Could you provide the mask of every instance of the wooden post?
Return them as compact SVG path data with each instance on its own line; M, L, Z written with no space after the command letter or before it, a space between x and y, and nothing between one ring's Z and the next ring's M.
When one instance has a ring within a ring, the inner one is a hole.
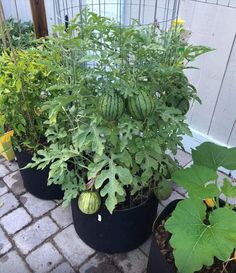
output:
M45 9L44 0L30 0L31 9L34 27L35 34L36 38L38 38L48 36L48 32L47 23L46 13Z

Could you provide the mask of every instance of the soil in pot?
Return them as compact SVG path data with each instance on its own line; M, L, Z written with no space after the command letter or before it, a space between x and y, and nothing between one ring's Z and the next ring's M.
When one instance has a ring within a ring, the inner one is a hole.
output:
M30 163L32 159L32 155L28 153L21 151L23 152L17 152L16 150L15 155L16 153L17 162L20 168L20 172L22 176L24 185L27 191L36 197L41 199L48 200L58 199L58 200L63 198L64 193L61 189L61 185L53 185L47 186L47 182L49 170L49 167L47 167L43 170L37 170L36 168L28 169L21 169L23 168L29 163Z
M75 229L80 238L89 246L98 251L111 254L130 251L138 247L148 239L152 232L153 221L155 220L157 212L158 200L153 195L141 204L127 209L114 210L113 214L110 214L108 210L102 205L98 212L92 215L87 215L81 212L78 207L78 200L76 199L72 200L72 212Z
M174 261L173 250L169 242L171 235L168 231L166 231L164 227L165 223L170 216L166 216L157 227L155 233L155 238L159 247L161 253L164 257L165 259L171 267L174 273L178 273L178 271L175 265ZM221 261L217 259L215 259L214 265L210 266L204 266L201 270L196 272L197 273L236 273L236 261L231 261L228 263L224 263Z

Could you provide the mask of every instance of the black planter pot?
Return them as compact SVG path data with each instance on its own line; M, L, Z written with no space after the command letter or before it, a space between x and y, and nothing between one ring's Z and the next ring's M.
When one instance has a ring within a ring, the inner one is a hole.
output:
M46 200L61 199L62 199L64 194L59 185L53 185L47 186L47 181L48 177L49 169L47 166L44 170L37 170L36 168L28 169L20 169L20 172L22 176L24 185L27 191L38 198ZM27 164L31 162L32 158L33 157L29 154L24 152L18 152L16 151L15 153L19 167L22 168L26 166Z
M152 236L152 241L149 256L147 271L147 273L176 273L176 272L170 264L166 261L165 257L161 254L158 243L157 242L154 233ZM164 219L172 213L176 207L176 206L180 200L176 200L172 202L162 211L162 212L157 219L155 223L155 227L156 227L161 224L162 220Z
M78 209L77 199L72 200L71 207L72 205L72 213L75 229L80 238L88 245L92 248L98 251L110 254L130 251L136 248L146 241L149 237L151 235L153 223L156 217L157 212L158 200L153 196L141 205L129 209L119 210L115 210L111 215L106 208L100 208L96 214L92 215L87 215L81 212L79 208Z

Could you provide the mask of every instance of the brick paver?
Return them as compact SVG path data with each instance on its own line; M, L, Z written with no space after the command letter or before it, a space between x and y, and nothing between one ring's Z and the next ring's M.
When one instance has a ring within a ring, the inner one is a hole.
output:
M6 184L15 195L20 195L24 193L26 191L23 185L23 181L19 171L16 171L4 177L3 179Z
M104 272L111 273L120 273L120 270L115 266L113 260L112 262L112 258L108 257L105 255L98 253L87 261L80 269L79 272L82 273L89 273L87 272L96 273L106 273Z
M20 201L24 204L23 205L29 212L33 217L39 217L43 215L52 209L56 206L56 203L52 201L45 200L41 200L41 199L35 197L29 193L26 193L20 197Z
M1 196L9 191L8 190L8 189L4 182L1 180L0 181L0 196Z
M0 165L0 178L1 178L7 175L7 174L11 171L4 166L6 165L1 164Z
M7 233L11 235L18 231L31 222L32 218L31 217L26 211L23 207L19 208L6 215L0 219L0 223L7 232Z
M1 217L7 213L18 207L19 203L18 201L12 193L6 193L0 197L0 217Z
M40 273L44 273L48 272L64 260L62 256L54 246L49 242L44 244L43 245L32 252L26 257L26 261L34 272Z
M70 264L65 262L63 263L58 266L53 270L49 273L75 273L75 270L74 272L73 268L69 265Z
M25 191L17 163L13 162L7 162L2 158L0 158L0 273L9 273L13 272L18 273L145 273L146 267L151 240L151 237L139 248L133 251L126 253L111 255L102 254L96 252L85 244L78 236L74 229L72 222L71 208L62 208L61 202L47 201L38 199ZM168 203L177 198L184 198L185 192L175 185L175 189L170 198L160 203L158 209L159 214ZM191 164L191 156L179 150L175 158L185 167Z
M118 254L114 255L114 257L113 258L118 267L124 272L135 273L143 273L145 270L147 266L147 262L148 260L147 256L140 250L139 249L126 253Z
M51 211L51 216L61 228L64 228L68 226L72 223L73 219L72 221L71 207L63 208L62 206L58 206L57 208Z
M55 236L54 240L57 246L66 258L70 263L70 264L76 268L77 268L83 263L92 255L96 252L95 251L85 244L77 235L73 226L74 225L71 225L65 229L61 232Z
M39 220L30 226L24 229L18 233L13 237L13 239L17 246L23 254L26 254L37 246L39 245L52 235L57 232L58 228L54 222L47 216Z
M4 257L0 257L0 273L30 273L30 271L26 264L16 251L12 251L2 256Z
M11 249L12 248L12 244L11 243L4 233L4 232L0 227L0 255L1 255L5 253Z
M6 161L5 159L4 164L9 170L14 172L15 171L19 169L19 167L16 161Z

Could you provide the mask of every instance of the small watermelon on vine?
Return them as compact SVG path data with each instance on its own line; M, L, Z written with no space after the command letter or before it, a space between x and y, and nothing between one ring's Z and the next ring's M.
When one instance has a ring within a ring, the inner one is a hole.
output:
M85 191L80 194L78 201L78 206L81 211L85 214L92 215L90 214L95 214L99 209L101 205L101 198L98 192L94 191Z
M155 101L153 97L149 94L147 92L141 91L139 94L132 97L129 97L127 101L128 110L132 117L136 119L137 120L143 121L144 120L153 113L155 105Z
M122 97L122 96L115 92L111 93L108 93L101 96L98 103L98 109L101 115L105 120L110 121L114 121L119 119L122 115L124 111L124 101Z
M161 180L158 184L156 188L154 189L154 193L157 198L157 199L161 200L165 200L169 198L170 197L172 193L172 189L171 182L167 180Z

